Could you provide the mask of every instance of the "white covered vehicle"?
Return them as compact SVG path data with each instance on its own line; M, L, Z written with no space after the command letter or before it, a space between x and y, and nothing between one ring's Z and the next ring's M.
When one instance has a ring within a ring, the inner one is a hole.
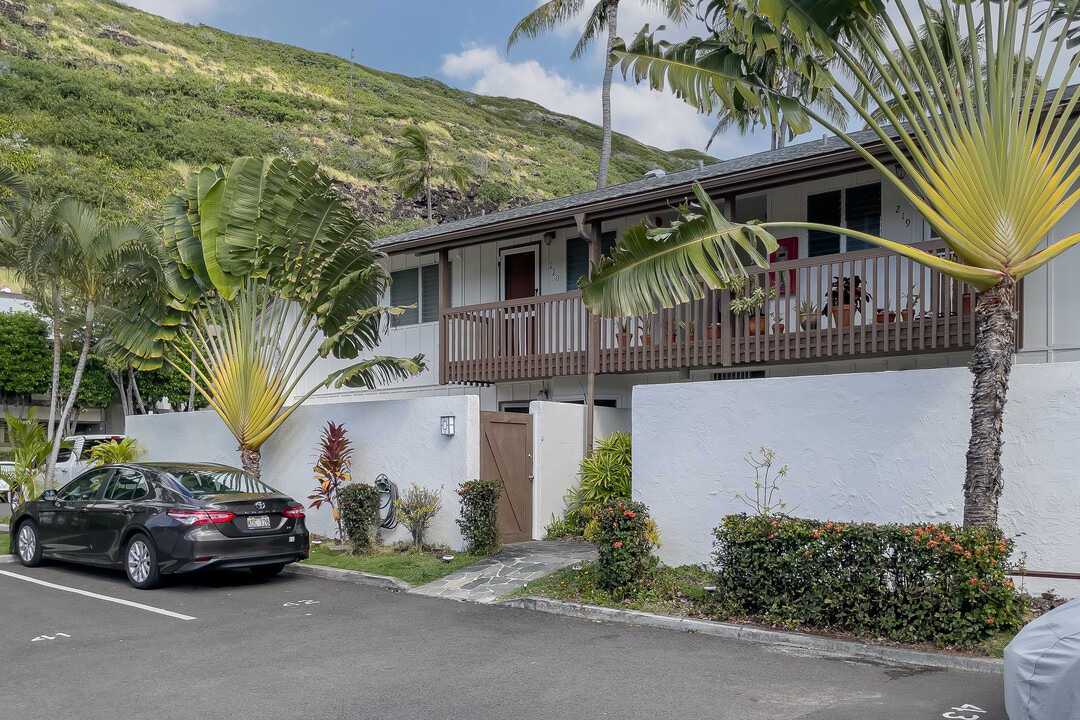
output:
M1010 720L1080 720L1080 597L1058 607L1034 620L1023 628L1006 647L1004 653L1004 678L1006 710Z

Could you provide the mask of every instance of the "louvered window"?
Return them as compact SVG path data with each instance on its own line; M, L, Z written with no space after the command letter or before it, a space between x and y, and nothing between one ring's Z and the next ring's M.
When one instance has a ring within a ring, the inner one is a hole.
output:
M807 221L844 227L874 235L880 234L881 216L881 183L874 183L850 188L811 195L807 197ZM875 246L865 241L818 230L808 230L808 257L827 255L866 249Z
M577 283L579 279L588 275L589 271L589 255L588 240L579 237L566 239L566 291L570 292L578 289ZM615 245L616 233L613 231L601 234L601 251L603 255L610 256L611 252Z
M392 321L394 326L414 325L420 323L437 322L439 318L439 274L437 265L428 265L423 267L393 272L390 296L391 305L398 306L417 305L406 310L400 315L394 317Z

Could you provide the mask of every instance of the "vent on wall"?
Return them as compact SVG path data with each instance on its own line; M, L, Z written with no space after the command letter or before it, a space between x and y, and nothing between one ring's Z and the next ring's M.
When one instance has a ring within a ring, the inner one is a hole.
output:
M716 372L712 374L712 380L740 380L765 378L767 373L763 370L739 370L737 371Z

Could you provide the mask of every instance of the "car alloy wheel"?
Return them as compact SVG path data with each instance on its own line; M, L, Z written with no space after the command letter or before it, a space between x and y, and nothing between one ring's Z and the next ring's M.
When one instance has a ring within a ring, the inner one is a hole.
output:
M157 586L160 577L157 563L156 552L150 539L142 534L137 534L129 541L125 555L125 570L130 583L138 589L150 589Z
M35 525L30 521L25 521L19 526L16 541L19 560L24 566L32 567L41 563L42 551L39 538L37 534Z

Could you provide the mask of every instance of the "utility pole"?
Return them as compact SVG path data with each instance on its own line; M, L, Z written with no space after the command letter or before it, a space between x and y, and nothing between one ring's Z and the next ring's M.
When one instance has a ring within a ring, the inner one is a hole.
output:
M353 91L353 48L350 48L350 70L348 90L348 116L347 125L348 131L351 135L352 127L352 113Z

